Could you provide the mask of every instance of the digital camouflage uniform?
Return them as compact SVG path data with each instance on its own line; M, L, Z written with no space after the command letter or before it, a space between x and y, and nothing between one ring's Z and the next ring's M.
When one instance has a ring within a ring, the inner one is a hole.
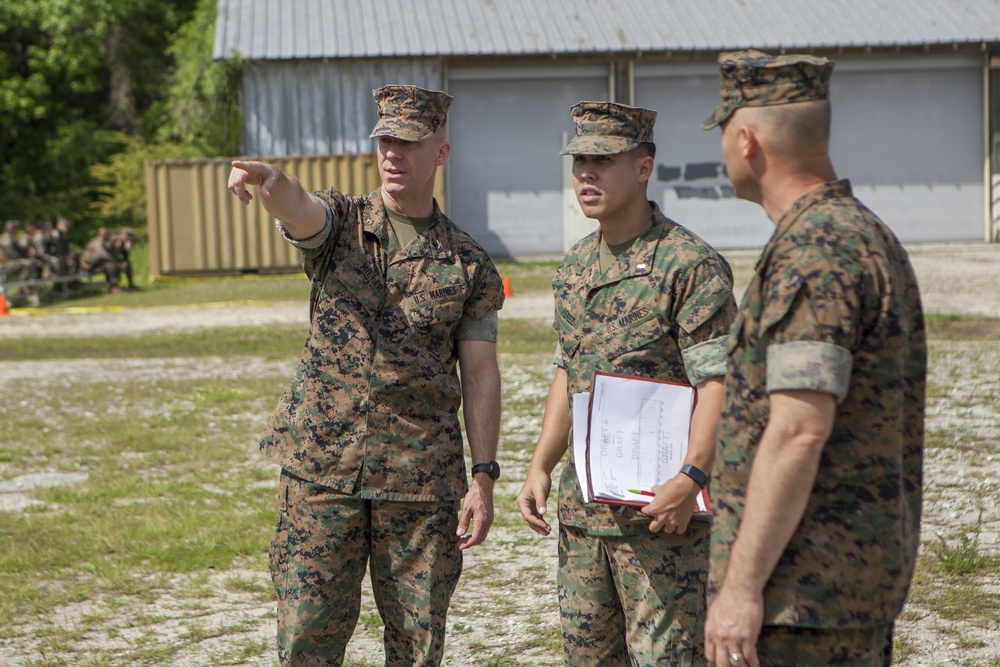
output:
M40 263L31 258L28 254L26 245L21 245L16 236L17 227L8 224L6 230L0 234L0 278L16 276L20 280L26 280L39 277L40 273Z
M803 517L764 590L764 627L757 647L763 665L779 665L798 652L797 664L883 665L891 654L891 625L905 602L919 543L925 386L927 356L924 323L917 283L906 252L888 227L853 196L847 180L823 184L800 198L784 213L758 262L731 334L725 393L711 485L713 516L710 599L724 582L731 550L744 512L745 494L756 448L768 420L769 392L803 390L830 393L838 400L833 428L823 450L816 479ZM795 96L812 89L814 99L824 99L832 62L789 56L774 60L755 54L728 56L739 77L727 78L724 53L723 89L758 75L774 83L780 100L782 80L788 80ZM802 80L821 82L810 89ZM851 638L860 642L854 647L844 645Z
M31 236L29 240L30 247L34 248L34 257L47 271L48 275L61 275L64 273L62 263L55 253L54 245L47 231L51 228L51 224L42 221Z
M458 411L463 396L456 370L458 339L496 340L496 312L504 302L501 279L485 251L435 206L430 227L401 249L395 241L380 192L357 197L332 190L315 193L329 206L326 227L317 236L293 243L302 249L304 270L312 282L310 301L311 330L293 380L279 402L262 437L261 449L282 466L281 513L271 550L272 575L279 595L279 654L284 664L339 665L359 615L361 582L369 558L375 598L385 623L386 665L435 665L442 660L447 606L462 568L457 542L458 503L468 489ZM408 95L444 118L448 105L434 105L442 94L393 85L374 92L383 118L376 130L396 122L393 105ZM426 129L428 123L410 115L405 120ZM395 136L418 138L397 126Z
M577 242L564 259L552 283L556 301L554 326L560 338L556 361L568 372L568 402L576 392L589 391L594 371L610 371L694 385L723 374L726 336L735 313L730 268L724 259L697 236L664 216L653 203L652 225L603 275L599 269L600 231ZM702 630L708 557L708 527L693 522L684 535L649 532L648 518L632 508L615 509L604 503L583 504L570 449L570 458L563 468L559 492L559 580L565 665L705 665ZM578 134L563 152L594 154L618 153L651 139L655 112L607 103L582 103L574 108Z
M88 243L80 257L80 269L92 273L103 271L110 287L114 288L118 286L121 273L121 265L115 254L112 238L103 238L99 235L91 239Z
M771 56L761 51L750 49L742 51L723 53L719 55L721 104L702 122L702 129L709 130L721 124L737 109L743 107L779 105L827 98L829 94L829 84L833 63L825 58L805 55Z

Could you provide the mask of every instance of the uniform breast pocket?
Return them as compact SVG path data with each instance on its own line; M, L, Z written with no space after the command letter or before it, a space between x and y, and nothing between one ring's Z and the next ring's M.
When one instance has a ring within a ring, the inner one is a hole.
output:
M423 329L456 323L461 317L463 313L466 293L461 285L451 285L416 293L405 298L403 304L407 321L411 326Z
M331 352L340 350L347 346L363 327L353 304L341 300L335 301L320 301L313 313L313 324L308 345L314 350L321 352L312 358L317 359L327 356L321 351Z
M604 337L602 343L604 354L609 361L632 354L641 356L648 351L652 353L654 348L653 343L667 336L669 330L654 313L641 320L624 326L617 323L611 327Z

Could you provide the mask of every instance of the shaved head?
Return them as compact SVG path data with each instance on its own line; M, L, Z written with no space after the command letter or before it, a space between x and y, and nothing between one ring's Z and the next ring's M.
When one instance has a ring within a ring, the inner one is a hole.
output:
M742 107L737 109L723 123L722 151L728 174L737 196L762 205L771 220L776 221L797 198L820 183L835 180L836 174L829 156L831 109L829 101L824 99L775 105Z
M829 100L824 99L788 104L740 108L734 115L734 120L737 124L751 126L776 154L790 157L807 158L828 152L831 122L831 106Z
M433 143L431 144L437 146L447 142L448 138L446 128L443 126L437 129L431 136L423 141L428 141Z

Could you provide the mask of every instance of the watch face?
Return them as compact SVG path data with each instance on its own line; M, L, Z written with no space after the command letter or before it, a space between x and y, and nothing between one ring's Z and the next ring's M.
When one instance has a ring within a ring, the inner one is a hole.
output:
M472 470L473 474L480 472L484 472L488 474L491 479L496 480L500 477L500 465L495 461L484 463L474 465Z
M681 472L689 477L693 480L704 489L708 482L707 475L702 471L693 465L687 464L681 467Z

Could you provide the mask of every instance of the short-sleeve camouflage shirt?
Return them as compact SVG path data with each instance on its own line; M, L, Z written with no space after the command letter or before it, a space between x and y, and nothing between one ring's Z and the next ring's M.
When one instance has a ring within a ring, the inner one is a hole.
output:
M357 197L332 190L318 193L331 212L327 236L319 244L301 243L304 270L311 281L311 329L292 382L281 398L262 437L261 449L292 474L342 492L365 498L412 501L447 501L461 498L467 489L463 445L458 412L462 396L457 370L457 336L463 318L483 319L501 308L504 296L500 277L484 249L435 207L430 228L402 248L396 248L380 193Z
M783 390L818 391L834 395L838 401L832 432L824 447L817 476L805 513L765 588L765 624L817 627L859 627L889 623L902 608L913 570L919 538L925 386L927 355L924 323L917 283L906 252L888 227L853 196L848 181L828 182L801 197L783 216L759 260L731 334L725 393L711 487L714 519L710 595L716 594L724 578L745 505L745 494L757 444L768 420L769 392Z
M730 267L723 257L693 233L665 217L654 204L652 226L602 274L599 267L600 235L597 231L577 243L566 256L552 281L556 302L554 327L558 334L562 363L568 374L568 406L572 410L572 394L590 390L594 371L610 371L693 385L724 374L724 354L728 331L736 312ZM648 524L633 521L635 510L616 511L601 503L583 504L571 451L560 480L559 522L587 529L593 534L620 535L648 531Z

